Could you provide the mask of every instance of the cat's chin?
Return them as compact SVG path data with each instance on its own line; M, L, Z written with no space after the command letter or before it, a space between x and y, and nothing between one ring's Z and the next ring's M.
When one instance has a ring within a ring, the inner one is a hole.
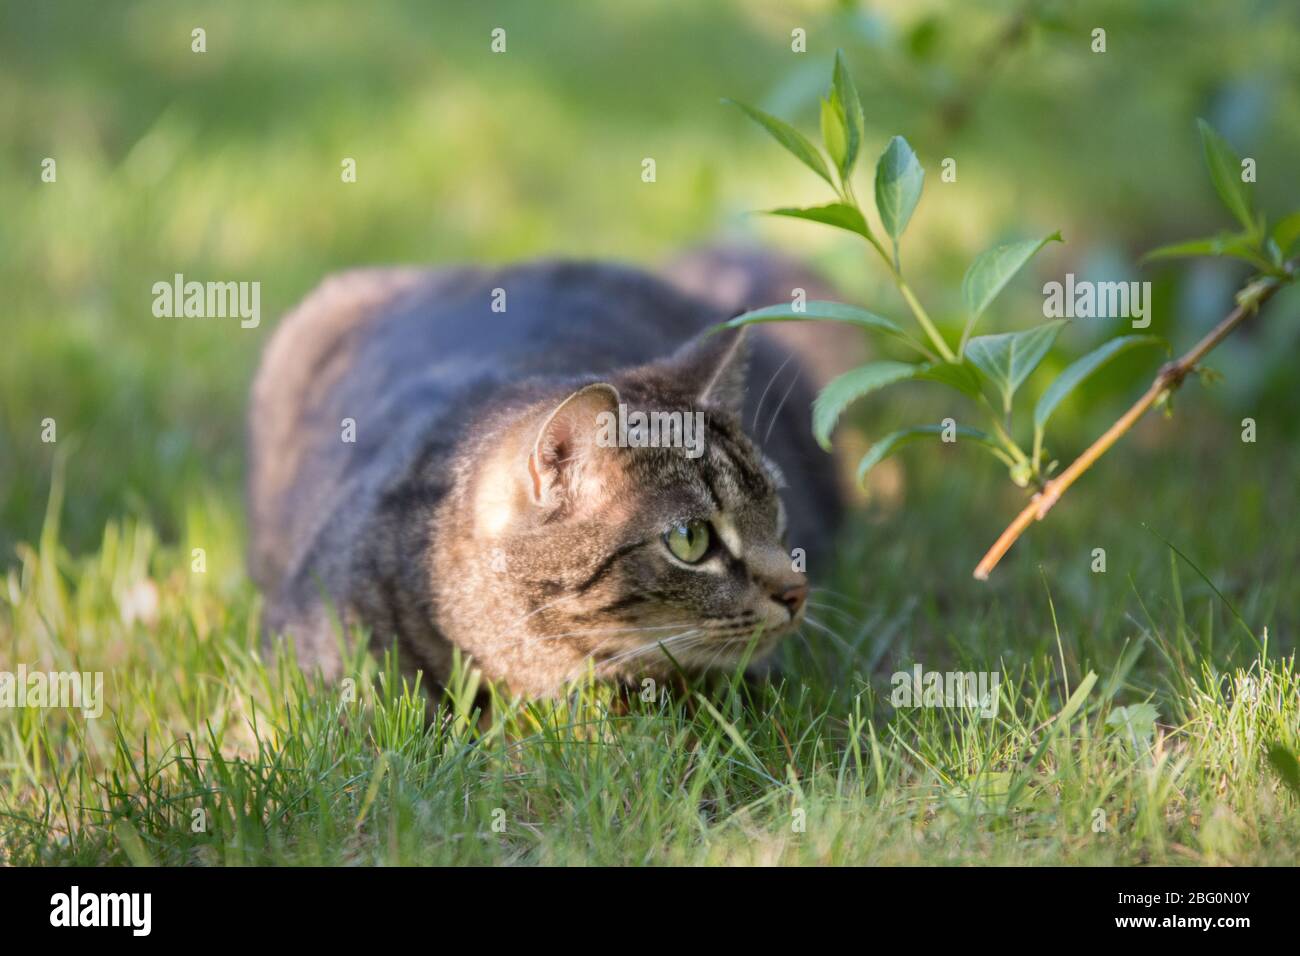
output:
M677 658L677 663L691 673L730 672L746 657L750 663L758 663L770 655L784 639L794 632L800 621L795 620L757 635L733 636L722 636L695 646Z

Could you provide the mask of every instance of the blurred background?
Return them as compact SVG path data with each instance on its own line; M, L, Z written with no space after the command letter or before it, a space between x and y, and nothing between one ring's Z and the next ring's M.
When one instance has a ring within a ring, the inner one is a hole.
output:
M843 48L865 104L869 165L894 133L907 136L928 171L925 194L902 247L905 267L923 302L956 340L962 275L971 258L994 243L1061 230L1067 243L1046 249L999 299L980 331L1008 331L1041 321L1042 284L1072 271L1081 278L1151 280L1157 330L1181 352L1229 309L1244 270L1221 260L1138 265L1145 249L1229 227L1203 165L1194 119L1202 115L1258 165L1257 204L1275 219L1300 205L1300 8L1291 0L1171 0L892 2L512 2L90 3L57 1L0 6L0 569L14 565L17 545L40 536L55 471L64 472L61 541L74 556L100 549L107 521L136 518L178 548L197 536L228 538L232 560L213 565L231 589L246 587L239 562L244 400L257 356L280 315L329 272L359 265L593 256L656 266L690 245L728 241L789 249L838 282L845 298L901 320L907 316L884 272L853 237L811 224L752 216L751 210L830 201L825 187L720 98L741 98L793 121L811 135L836 48ZM1292 288L1211 357L1224 382L1183 390L1172 423L1152 415L1005 559L1023 575L1049 568L1061 600L1105 614L1132 614L1131 595L1168 576L1169 551L1142 523L1178 544L1231 597L1292 640L1300 612L1296 497L1300 395L1294 380L1300 298ZM845 561L845 587L894 604L919 600L938 615L962 595L993 616L1010 570L979 586L968 572L1024 500L1000 468L976 453L916 447L886 468ZM1054 419L1053 454L1071 459L1147 385L1159 359L1135 351L1075 395ZM261 281L261 327L242 330L236 320L155 319L151 286L180 272L190 279ZM855 409L864 436L962 411L926 386L905 386ZM1071 325L1027 392L1125 323L1094 320ZM1089 574L1090 550L1108 548L1108 575ZM941 158L957 159L957 182L939 181ZM1256 418L1258 442L1242 444L1240 420ZM56 419L58 443L41 443L42 419ZM343 158L356 158L357 183L340 182ZM508 31L504 55L488 48L494 27ZM190 52L193 28L206 30L207 53ZM807 53L791 52L792 29L806 29ZM45 157L57 160L57 183L40 181ZM644 157L656 159L657 182L641 182ZM1106 53L1090 50L1095 27L1107 30Z

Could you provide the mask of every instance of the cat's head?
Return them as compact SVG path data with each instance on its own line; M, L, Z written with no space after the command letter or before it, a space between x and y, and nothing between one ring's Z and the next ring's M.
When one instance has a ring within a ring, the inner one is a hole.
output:
M725 332L695 340L672 357L583 387L530 409L504 430L476 469L469 493L474 554L492 565L499 604L511 617L483 623L476 656L498 658L497 673L526 666L544 668L554 677L578 677L589 659L600 676L629 680L673 673L672 660L689 672L734 667L752 642L755 661L801 624L807 585L786 547L781 474L746 435L740 423L749 353L745 333Z

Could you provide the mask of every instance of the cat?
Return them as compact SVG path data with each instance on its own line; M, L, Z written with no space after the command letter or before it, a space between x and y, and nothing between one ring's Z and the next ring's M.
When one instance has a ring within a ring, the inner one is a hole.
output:
M709 332L711 327L744 309L790 299L792 286L813 287L816 280L766 258L709 254L690 256L661 278L626 266L550 260L501 268L368 269L330 277L282 321L267 345L251 391L249 425L250 570L266 597L264 631L293 638L302 664L340 676L340 626L367 630L375 651L396 643L402 667L435 687L447 680L456 646L487 676L524 698L552 696L591 668L603 680L627 683L734 666L748 648L758 662L802 623L808 590L805 562L826 564L843 507L832 459L810 438L809 407L826 365L852 345L773 326ZM639 412L677 412L702 426L695 448L647 444L644 430L604 428Z

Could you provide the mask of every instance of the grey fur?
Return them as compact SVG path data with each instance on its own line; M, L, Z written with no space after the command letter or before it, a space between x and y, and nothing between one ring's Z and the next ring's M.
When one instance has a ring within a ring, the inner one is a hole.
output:
M766 328L738 347L731 333L700 339L701 330L757 301L708 301L634 269L589 263L546 262L499 269L357 271L329 279L280 324L266 351L252 390L250 410L251 569L267 596L266 631L293 635L303 662L338 676L336 616L369 631L375 649L396 641L403 666L436 685L445 679L456 644L490 677L525 695L551 695L593 662L602 677L628 681L671 672L661 641L688 667L730 666L760 622L764 652L795 625L772 596L803 582L791 566L789 547L805 548L812 570L826 560L841 508L830 459L809 438L808 410L819 375ZM600 448L590 441L591 414L615 406L616 397L631 408L705 413L705 454L692 460L676 448ZM664 549L661 534L674 521L714 515L720 507L739 556L726 547L709 559L710 570L683 566ZM751 434L770 436L760 452L744 431L767 384L767 405ZM776 487L781 480L790 533L781 541ZM494 289L506 290L506 312L491 311ZM356 443L342 441L343 419L355 420ZM565 400L595 382L613 387L586 391L568 407Z

